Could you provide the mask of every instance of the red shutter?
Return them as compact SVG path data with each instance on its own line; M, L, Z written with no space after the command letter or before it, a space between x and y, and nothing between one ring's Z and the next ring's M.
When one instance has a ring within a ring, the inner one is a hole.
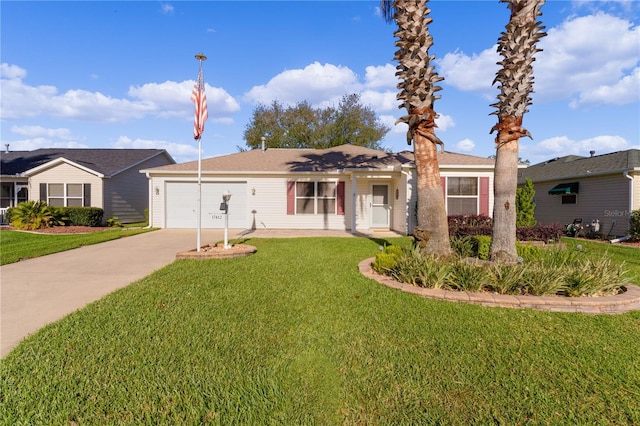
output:
M479 214L489 216L489 177L479 177L480 189L479 209L480 208Z
M444 199L446 204L446 179L445 177L441 177L441 183L443 194Z
M344 215L345 213L345 182L343 181L339 181L337 185L337 214L340 215Z
M288 181L287 184L287 215L294 215L295 213L295 182L293 181Z

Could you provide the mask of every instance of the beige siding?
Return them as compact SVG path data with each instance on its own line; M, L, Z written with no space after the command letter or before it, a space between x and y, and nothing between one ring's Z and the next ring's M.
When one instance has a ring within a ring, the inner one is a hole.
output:
M589 224L594 220L600 220L600 229L604 234L623 235L628 231L628 224L629 192L629 180L621 174L610 176L598 176L590 178L582 178L569 180L534 183L536 204L535 217L539 224L556 224L564 225L572 223L575 218L582 218L584 224ZM576 204L562 204L562 195L549 195L548 191L559 183L570 182L579 181L579 191Z
M104 208L102 193L102 179L95 175L67 163L61 163L61 164L43 171L30 177L29 182L29 196L30 200L40 200L40 183L70 183L91 184L91 207Z
M293 178L284 176L261 175L239 178L231 178L227 175L207 175L202 177L202 182L237 181L247 182L248 200L247 205L248 229L331 229L340 230L349 229L350 208L349 204L351 191L350 180L344 176L330 176L326 175L310 176L305 176L304 180L317 181L329 181L336 182L340 180L345 180L345 215L287 215L287 182ZM154 227L166 227L166 202L166 182L198 182L194 177L153 177L151 181L152 191L152 198L151 220ZM158 187L158 195L154 192Z

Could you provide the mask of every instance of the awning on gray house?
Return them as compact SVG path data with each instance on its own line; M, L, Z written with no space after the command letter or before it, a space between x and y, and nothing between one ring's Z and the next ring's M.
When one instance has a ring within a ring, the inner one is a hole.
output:
M571 182L569 183L562 183L557 185L548 191L548 194L554 195L575 194L579 193L579 182Z

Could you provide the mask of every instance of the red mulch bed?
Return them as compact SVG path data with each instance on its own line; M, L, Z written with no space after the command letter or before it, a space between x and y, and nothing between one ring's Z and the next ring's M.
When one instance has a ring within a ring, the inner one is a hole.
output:
M80 234L85 233L100 232L109 229L114 229L109 227L100 227L78 226L55 226L57 227L46 228L30 231L29 232L39 233L44 234ZM15 228L8 226L3 226L2 229L5 230L16 230Z

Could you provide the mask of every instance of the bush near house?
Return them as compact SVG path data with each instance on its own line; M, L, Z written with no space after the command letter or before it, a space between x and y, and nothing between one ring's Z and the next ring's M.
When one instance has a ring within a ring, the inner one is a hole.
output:
M452 238L463 238L469 236L492 236L492 218L484 215L453 215L448 217L449 229L449 233ZM531 241L558 242L564 234L564 228L559 224L554 224L550 225L536 225L531 227L523 226L517 226L517 239L520 241Z
M93 227L101 225L104 213L104 209L93 207L65 207L64 210L65 214L68 218L68 225L79 226L89 226Z
M630 223L630 228L629 232L634 242L635 241L640 241L640 208L639 210L635 210L631 212Z

